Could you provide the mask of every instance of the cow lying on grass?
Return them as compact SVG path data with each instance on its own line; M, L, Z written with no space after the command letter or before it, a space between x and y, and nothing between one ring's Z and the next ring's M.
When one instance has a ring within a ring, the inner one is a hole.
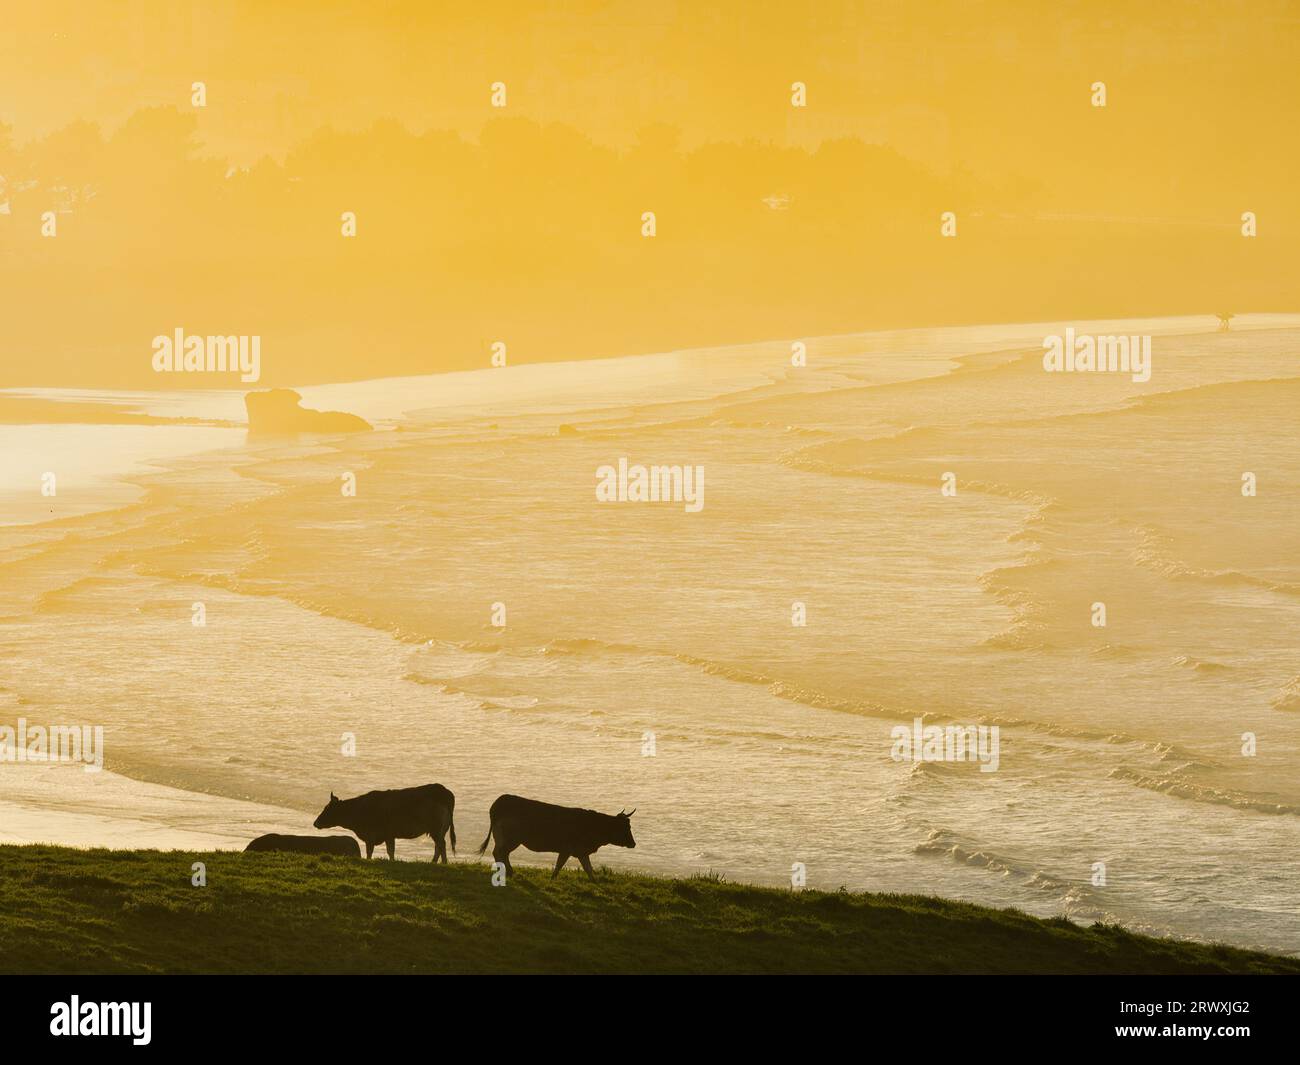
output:
M366 844L366 859L371 858L376 844L385 843L390 861L395 858L395 839L410 839L429 834L435 842L435 860L447 864L446 835L449 830L453 852L457 846L453 821L455 796L439 783L411 788L374 791L352 799L340 800L331 792L330 800L314 823L316 829L340 827L350 830Z
M503 864L508 874L514 874L509 858L511 852L521 845L534 852L556 852L558 856L552 877L557 876L569 857L577 857L589 878L595 880L589 856L605 844L632 848L636 846L630 827L631 812L609 815L586 809L559 806L507 794L499 797L490 807L490 830L478 852L481 856L495 836L493 859Z
M293 852L317 854L333 854L348 857L360 857L360 849L355 839L347 836L336 835L324 836L307 836L272 834L265 834L250 842L245 849L246 852Z

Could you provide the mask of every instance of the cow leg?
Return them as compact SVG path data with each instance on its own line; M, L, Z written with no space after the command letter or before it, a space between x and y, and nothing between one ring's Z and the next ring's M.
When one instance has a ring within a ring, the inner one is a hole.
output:
M389 861L395 860L395 839L389 839L386 841L386 845Z
M595 879L593 870L590 861L590 855L577 855L578 858L581 863L583 868L590 879L594 881Z
M498 841L494 849L493 854L494 860L504 865L508 875L513 876L514 871L509 860L510 853L513 848L508 848Z
M366 858L371 860L373 853L374 847L374 843L366 840Z
M448 864L445 836L434 835L435 847L434 860L435 864L440 858L443 864Z
M562 853L558 855L555 867L552 875L552 879L556 878L558 874L570 856Z

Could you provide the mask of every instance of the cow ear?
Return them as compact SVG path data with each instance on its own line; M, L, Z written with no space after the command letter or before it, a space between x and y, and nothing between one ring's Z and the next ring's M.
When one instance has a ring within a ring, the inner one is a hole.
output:
M330 801L333 802L338 801L335 795L331 790L330 797Z

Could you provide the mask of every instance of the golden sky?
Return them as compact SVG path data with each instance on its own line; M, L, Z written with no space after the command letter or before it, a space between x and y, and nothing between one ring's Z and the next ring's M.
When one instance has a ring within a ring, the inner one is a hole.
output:
M0 279L11 302L0 324L0 384L154 385L148 340L171 329L262 335L265 378L285 384L486 365L488 344L505 339L513 361L579 357L903 325L1115 315L1298 309L1297 109L1300 104L1300 4L1295 2L681 3L259 3L43 1L5 4L0 62ZM939 215L957 213L958 237L939 238ZM340 212L357 212L357 238L340 237ZM1256 212L1258 237L1241 237L1241 212ZM58 236L40 235L44 211L57 211ZM807 108L791 107L793 81L807 84ZM640 215L656 212L657 236L641 237ZM1107 107L1091 106L1092 82L1106 82ZM490 106L494 81L506 83L507 107ZM206 107L191 106L192 82L206 83Z

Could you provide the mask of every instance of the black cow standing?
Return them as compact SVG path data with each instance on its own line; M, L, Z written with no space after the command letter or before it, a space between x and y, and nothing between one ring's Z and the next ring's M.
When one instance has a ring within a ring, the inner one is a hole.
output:
M457 844L453 819L455 799L453 794L439 783L412 788L374 791L352 799L340 800L332 792L329 803L314 822L315 828L343 827L355 833L366 844L366 857L371 858L375 845L385 843L390 861L395 857L395 841L399 838L415 838L429 833L435 841L435 861L448 862L445 835L449 830L453 853Z
M630 827L631 812L609 815L586 809L559 806L507 794L499 797L490 807L490 830L478 852L482 856L490 842L495 836L494 859L504 864L508 875L514 872L509 860L510 853L520 845L536 852L556 852L558 856L552 877L557 876L569 857L577 857L589 878L595 880L589 856L605 844L632 848L636 846Z

